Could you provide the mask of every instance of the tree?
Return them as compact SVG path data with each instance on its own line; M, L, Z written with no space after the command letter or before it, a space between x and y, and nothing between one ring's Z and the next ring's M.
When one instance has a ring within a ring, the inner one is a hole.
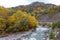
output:
M8 16L14 15L12 14L16 12L17 11L12 9L12 8L7 8L8 14Z
M0 31L5 31L6 26L6 22L8 21L4 20L6 19L0 18Z
M31 29L36 27L37 23L37 20L35 19L36 18L30 15L25 12L19 11L17 11L17 12L13 14L13 15L8 18L9 24L10 25L9 28L11 28L7 30L14 30L12 31L21 30L21 31L24 30L29 30L31 27Z
M7 18L8 16L8 10L5 8L1 6L0 7L0 17Z

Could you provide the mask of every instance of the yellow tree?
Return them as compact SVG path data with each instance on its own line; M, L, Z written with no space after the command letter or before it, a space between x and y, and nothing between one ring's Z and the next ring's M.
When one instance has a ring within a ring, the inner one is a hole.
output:
M36 27L37 23L37 19L36 21L35 17L32 16L27 14L26 12L18 11L17 12L13 14L13 15L8 18L10 25L9 29L10 27L11 29L16 31L17 30L27 30L31 27L32 28ZM12 25L12 23L13 23L13 24Z

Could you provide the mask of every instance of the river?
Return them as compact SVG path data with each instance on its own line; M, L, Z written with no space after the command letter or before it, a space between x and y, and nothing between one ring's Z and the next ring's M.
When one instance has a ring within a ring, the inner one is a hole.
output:
M13 34L5 37L0 38L0 40L50 40L48 38L49 28L43 27L38 25L35 31L32 32L32 31L27 32L29 31L26 32Z

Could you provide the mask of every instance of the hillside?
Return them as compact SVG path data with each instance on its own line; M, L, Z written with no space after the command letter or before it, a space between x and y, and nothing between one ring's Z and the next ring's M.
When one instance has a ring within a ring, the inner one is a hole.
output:
M37 13L38 15L42 14L41 16L39 16L39 18L37 16L39 22L47 22L48 21L49 22L59 21L60 20L60 13L58 11L56 12L56 10L58 10L59 8L56 8L54 9L54 6L57 6L53 4L49 4L50 3L47 4L42 2L34 2L28 5L21 5L16 7L12 7L12 9L14 9L14 10L21 10L27 12L27 13L32 13L33 11L37 11L35 13ZM46 12L44 11L41 13L41 10L47 10L47 11L50 10L51 13L51 15L49 13L46 14ZM52 7L51 10L49 9L49 7ZM51 10L54 10L54 13ZM52 17L49 17L49 15ZM40 11L39 9L41 9ZM48 14L49 14L49 15Z
M60 21L60 13L56 13L55 15L50 18L47 14L46 16L46 14L39 17L38 21L41 22L53 22Z
M28 11L34 10L38 8L46 9L47 8L52 6L56 6L56 5L48 3L49 4L45 4L44 2L34 2L28 5L22 5L14 7L11 8L14 9L19 10L17 9L21 10L25 10L23 11L30 10Z
M53 23L52 27L53 26L52 28L59 27L60 29L60 8L59 4L58 6L53 4L47 3L48 4L41 2L34 2L28 5L21 5L14 7L8 8L2 7L4 6L0 6L0 35L2 35L2 36L6 34L14 33L27 31L32 29L36 29L38 25L40 27L38 24L38 21L40 24L40 22L44 23L42 22L47 22L51 24L53 22L59 21L57 23ZM43 23L42 25L44 26ZM50 26L49 24L48 26Z

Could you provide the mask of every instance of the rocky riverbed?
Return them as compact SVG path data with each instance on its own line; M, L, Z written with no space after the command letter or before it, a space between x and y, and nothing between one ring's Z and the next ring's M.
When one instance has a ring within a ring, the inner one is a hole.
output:
M5 37L1 37L0 40L48 40L48 38L49 28L43 27L38 25L35 31L29 30L30 31L21 32L9 35Z

